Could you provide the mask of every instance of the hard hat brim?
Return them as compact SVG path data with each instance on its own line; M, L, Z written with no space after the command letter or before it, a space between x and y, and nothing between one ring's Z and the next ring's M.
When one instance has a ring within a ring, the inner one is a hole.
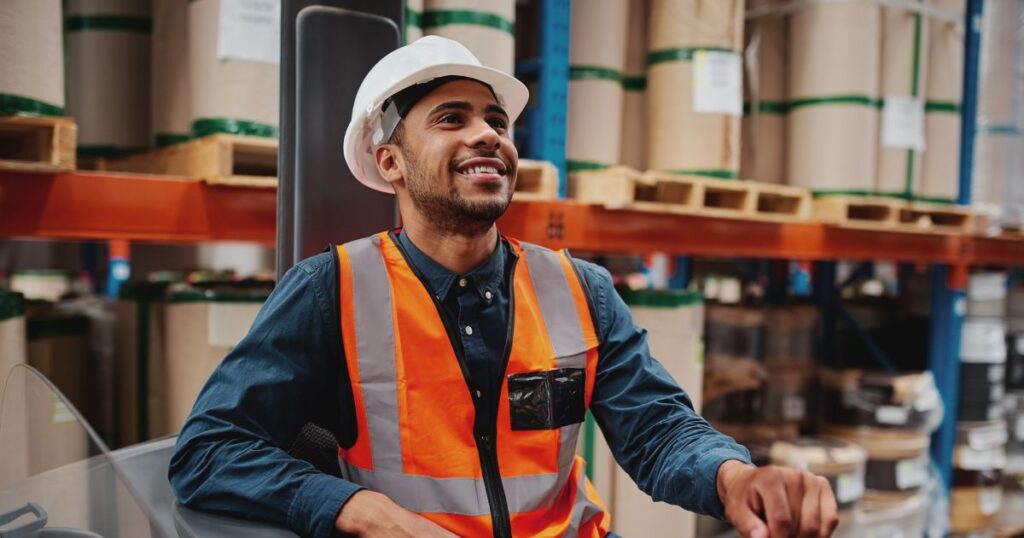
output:
M390 184L381 177L377 169L374 155L373 130L370 119L379 116L382 105L390 97L406 88L445 76L456 76L476 80L490 86L507 113L511 122L515 122L527 104L529 97L529 91L523 83L511 75L490 67L469 65L462 63L448 63L432 65L409 75L387 88L370 109L358 112L359 117L353 117L346 131L343 147L345 159L353 175L367 187L384 193L395 193Z

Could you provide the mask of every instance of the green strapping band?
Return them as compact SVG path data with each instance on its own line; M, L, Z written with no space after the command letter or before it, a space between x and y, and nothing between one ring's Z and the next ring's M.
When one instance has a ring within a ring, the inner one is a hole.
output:
M737 51L722 47L686 47L680 48L663 49L650 52L647 56L646 61L647 65L650 66L660 63L680 61L692 61L697 51L728 52L726 53L740 54Z
M864 95L839 95L835 96L809 97L792 100L788 104L788 109L791 110L798 108L810 106L829 105L854 105L878 108L882 107L882 100Z
M24 298L22 294L15 292L6 292L0 291L0 321L3 321L24 315Z
M926 101L924 107L925 112L940 112L960 114L961 110L960 103L945 101Z
M902 191L896 191L892 192L878 191L871 193L871 196L911 201L915 198L913 194L909 189Z
M628 306L662 308L678 308L703 304L703 299L700 293L686 290L632 290L623 286L617 286L616 289L623 300Z
M1006 125L983 125L977 127L977 134L1019 136L1024 133L1020 127L1008 124Z
M789 110L789 105L783 101L762 101L758 103L758 113L762 114L783 115L787 114ZM752 111L752 107L751 103L744 103L743 108L743 115L750 115Z
M146 17L95 15L78 15L65 18L65 32L94 31L123 31L149 35L152 30L152 22L150 18Z
M406 4L404 13L405 19L405 25L418 28L422 28L422 20L423 14L410 8Z
M144 146L127 146L105 145L79 145L76 150L77 157L102 158L121 157L146 151L148 148Z
M837 195L870 196L876 195L875 191L850 189L822 189L818 190L811 190L811 194L816 197L824 196Z
M637 76L622 76L622 86L625 91L645 91L647 86L647 80L646 76L641 75Z
M166 147L191 140L191 136L189 134L177 133L158 133L154 138L154 146L159 148Z
M577 65L569 67L569 80L605 80L619 83L622 79L622 74L618 71L609 68L594 66Z
M272 138L278 137L278 128L272 125L248 120L227 118L202 118L194 121L192 125L192 138L197 138L213 134L231 134Z
M939 197L923 196L915 196L914 200L923 202L946 205L956 205L956 200L952 198Z
M922 34L922 15L918 13L914 15L914 34L912 72L912 83L911 93L914 98L919 97L921 48ZM907 200L913 199L913 183L915 152L913 148L907 148L906 154L904 193Z
M697 176L732 180L738 178L738 173L735 171L718 169L720 170L710 169L685 169L681 170L671 170L667 172L674 174Z
M466 10L439 10L437 11L424 11L421 18L421 27L425 29L451 25L471 25L489 27L502 31L514 36L515 30L514 23L496 14L490 13Z
M66 116L65 109L39 100L17 95L0 93L0 115L24 115L47 116Z
M611 167L613 165L610 164L591 161L569 160L567 163L567 170L570 172L579 172L588 171L603 170Z

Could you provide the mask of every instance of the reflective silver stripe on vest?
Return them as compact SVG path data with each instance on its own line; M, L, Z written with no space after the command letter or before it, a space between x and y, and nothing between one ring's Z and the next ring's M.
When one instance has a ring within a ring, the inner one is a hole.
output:
M359 378L366 410L373 466L375 470L399 472L403 470L398 406L396 361L391 289L383 257L379 249L379 236L349 242L346 246L351 263L355 318L356 345L358 356Z
M471 478L438 478L404 473L399 425L395 330L392 312L393 302L387 268L380 247L380 237L375 236L345 244L351 263L359 375L367 419L373 465L372 471L352 465L339 458L343 476L360 485L385 494L401 506L418 513L446 513L470 516L488 516L490 509L483 480ZM560 368L586 368L586 346L572 294L556 253L530 245L524 245L531 278L539 300L542 315ZM557 473L501 478L509 509L513 513L528 512L551 506L562 493L570 477L580 424L561 427Z
M590 500L586 493L586 474L581 470L575 498L571 515L569 526L563 536L566 538L578 536L579 530L583 523L589 521L594 517L602 513L601 508Z

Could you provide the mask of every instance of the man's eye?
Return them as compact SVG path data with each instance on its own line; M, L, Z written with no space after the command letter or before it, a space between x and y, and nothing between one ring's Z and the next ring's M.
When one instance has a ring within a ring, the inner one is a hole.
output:
M507 129L507 124L505 120L496 118L489 120L489 124L496 129Z
M448 114L439 119L439 123L448 123L453 124L458 123L462 120L456 115L452 114Z

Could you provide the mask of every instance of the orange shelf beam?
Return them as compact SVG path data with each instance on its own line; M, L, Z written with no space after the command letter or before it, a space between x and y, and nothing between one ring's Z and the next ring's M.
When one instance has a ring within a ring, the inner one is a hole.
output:
M0 237L38 237L72 239L111 239L136 241L197 242L230 240L255 242L273 246L276 240L276 190L266 188L214 186L186 178L105 172L81 172L48 174L0 171Z

